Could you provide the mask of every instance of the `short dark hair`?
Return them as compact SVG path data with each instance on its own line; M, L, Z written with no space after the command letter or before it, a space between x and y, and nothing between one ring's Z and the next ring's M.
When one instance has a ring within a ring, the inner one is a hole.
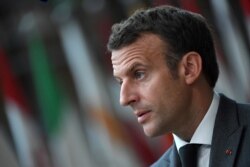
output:
M211 87L214 87L218 78L219 71L216 59L214 44L211 31L204 17L198 14L188 11L174 7L168 6L161 6L157 7L143 10L138 10L126 20L119 23L117 23L112 26L112 31L107 46L109 51L116 50L129 45L133 43L145 33L152 33L159 36L166 44L166 59L168 67L171 69L172 73L177 70L177 66L179 61L186 52L194 51L200 54L202 61L202 71L207 81Z

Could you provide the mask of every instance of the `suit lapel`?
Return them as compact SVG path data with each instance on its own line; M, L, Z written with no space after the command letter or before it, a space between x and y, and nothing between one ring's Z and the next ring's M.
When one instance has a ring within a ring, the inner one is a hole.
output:
M237 152L240 139L242 133L243 127L239 126L237 108L237 106L235 102L229 99L222 95L221 96L220 103L217 114L215 124L212 141L212 144L210 156L210 167L214 167L214 166L218 167L223 166L232 167L234 164L235 159Z

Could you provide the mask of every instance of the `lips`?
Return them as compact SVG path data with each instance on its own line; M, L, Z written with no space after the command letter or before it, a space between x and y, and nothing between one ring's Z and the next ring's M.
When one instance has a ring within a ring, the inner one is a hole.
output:
M141 124L146 123L146 122L149 118L150 116L150 112L151 114L150 110L146 110L142 111L137 110L135 113L135 114L137 117L139 123Z

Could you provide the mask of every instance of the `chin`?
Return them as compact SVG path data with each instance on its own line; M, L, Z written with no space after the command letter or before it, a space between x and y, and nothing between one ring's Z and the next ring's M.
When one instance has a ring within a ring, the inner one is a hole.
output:
M162 135L164 135L158 132L154 130L156 129L148 128L143 127L144 133L147 137L153 137L151 138L156 137Z

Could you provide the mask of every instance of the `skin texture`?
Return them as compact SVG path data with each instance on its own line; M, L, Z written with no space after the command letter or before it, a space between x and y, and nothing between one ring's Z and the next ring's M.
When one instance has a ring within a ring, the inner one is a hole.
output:
M114 76L121 86L120 91L120 103L124 106L130 106L137 117L140 124L141 124L146 135L152 137L172 132L186 140L190 140L195 130L205 114L212 100L212 91L201 74L202 68L200 55L194 52L190 52L183 56L179 64L177 71L178 77L173 77L166 63L165 52L166 54L166 45L157 35L151 34L143 34L136 42L117 50L112 51L112 58L111 56ZM200 97L206 92L207 97L205 99Z

